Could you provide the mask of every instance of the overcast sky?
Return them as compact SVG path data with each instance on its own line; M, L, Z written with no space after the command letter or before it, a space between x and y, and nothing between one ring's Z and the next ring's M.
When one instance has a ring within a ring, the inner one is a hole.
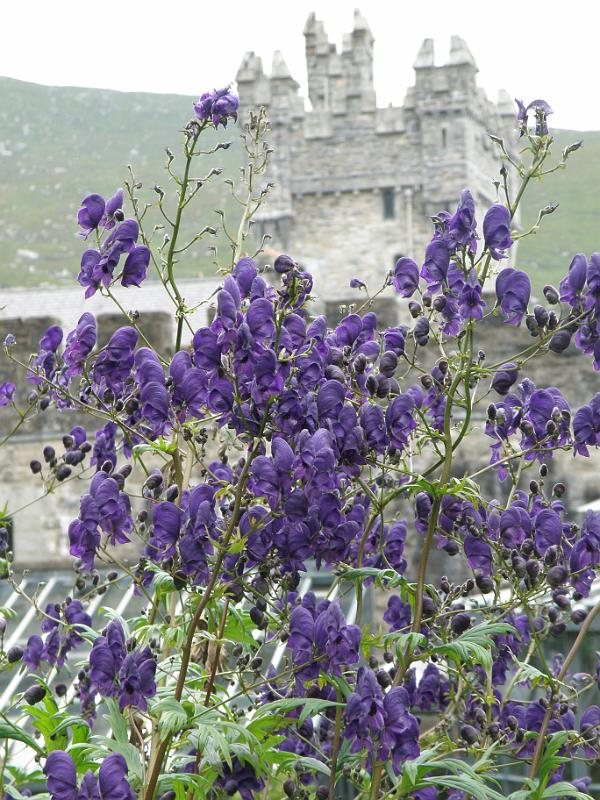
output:
M312 9L324 23L331 40L339 44L343 33L351 29L355 0L160 0L104 0L96 3L83 0L0 0L2 27L0 35L0 75L54 85L71 85L192 95L232 81L244 51L255 50L269 69L273 50L282 50L295 78L305 87L303 24ZM466 38L480 68L479 81L493 100L501 87L527 102L539 97L547 100L555 110L552 125L580 130L600 129L599 44L600 3L595 0L542 0L362 0L360 6L375 36L375 81L379 104L401 103L407 86L412 82L412 63L423 38L435 38L437 63L446 60L451 33Z

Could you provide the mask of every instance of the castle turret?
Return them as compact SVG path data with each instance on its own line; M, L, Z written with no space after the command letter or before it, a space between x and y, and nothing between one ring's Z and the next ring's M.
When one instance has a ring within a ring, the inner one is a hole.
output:
M263 105L268 106L270 103L270 88L268 80L263 70L262 59L252 51L248 51L244 56L241 64L236 75L237 88L241 105L246 108L251 108Z

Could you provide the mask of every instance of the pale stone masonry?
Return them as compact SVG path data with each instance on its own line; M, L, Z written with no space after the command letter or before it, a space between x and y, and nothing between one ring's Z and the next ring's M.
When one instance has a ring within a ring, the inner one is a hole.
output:
M400 254L420 260L432 230L430 216L442 209L453 209L463 188L470 188L481 210L497 200L492 179L498 175L498 154L487 134L491 132L515 140L515 104L504 91L495 105L476 84L477 66L465 41L453 35L447 64L435 66L433 39L425 39L414 62L415 80L401 107L377 108L373 77L373 36L364 17L355 10L353 31L344 37L341 53L328 39L323 24L311 13L304 28L310 111L280 52L275 53L270 76L264 74L261 58L251 51L245 55L236 78L242 109L266 105L272 128L273 161L269 178L275 185L274 193L256 220L261 233L271 234L273 249L290 253L313 273L319 294L328 300L348 298L348 281L356 275L376 290Z

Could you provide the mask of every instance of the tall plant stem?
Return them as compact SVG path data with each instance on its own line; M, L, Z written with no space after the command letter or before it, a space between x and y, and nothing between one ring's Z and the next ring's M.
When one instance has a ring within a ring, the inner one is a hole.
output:
M600 613L600 600L590 611L585 619L575 640L565 659L561 669L557 677L557 682L561 683L564 679L596 616ZM551 701L548 706L540 729L529 772L529 779L535 779L544 751L545 739L553 710L553 702Z

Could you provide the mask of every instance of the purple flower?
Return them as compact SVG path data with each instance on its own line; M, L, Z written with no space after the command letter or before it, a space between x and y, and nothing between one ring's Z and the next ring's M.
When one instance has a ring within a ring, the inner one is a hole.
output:
M4 407L9 405L13 402L15 390L15 385L9 381L4 381L0 386L0 407Z
M499 395L507 395L511 388L518 378L518 369L514 363L508 363L502 365L500 369L495 373L492 379L491 386Z
M23 663L27 666L28 670L33 671L38 668L43 655L44 644L42 638L38 634L34 634L29 637L23 656Z
M80 374L86 359L93 349L96 343L96 320L92 313L86 312L80 318L75 329L68 334L63 355L63 359L67 368L65 374L68 379L75 375Z
M111 198L106 203L103 216L100 223L105 229L112 229L115 225L115 214L122 209L124 198L124 190L120 187Z
M237 120L237 113L239 104L239 100L236 95L231 93L231 89L228 85L227 87L202 94L198 102L194 106L195 113L197 118L202 121L212 120L213 125L216 127L221 124L226 127L228 119Z
M482 319L483 315L483 309L487 306L482 297L482 289L479 283L474 278L472 274L468 282L465 283L462 289L459 300L459 307L460 313L463 319Z
M392 282L397 292L403 297L411 297L419 286L419 269L416 263L412 259L405 257L401 257L396 263L392 279Z
M464 550L469 566L476 572L481 575L489 577L492 573L492 551L489 545L480 538L468 533L464 539Z
M238 791L242 800L253 800L255 792L261 791L265 785L263 780L257 776L254 767L250 764L246 762L241 762L237 757L233 757L231 765L223 764L222 769L222 775L217 778L214 785L216 787L224 790L227 796L232 796Z
M475 217L475 207L473 198L471 192L466 188L461 194L461 198L454 215L446 221L446 226L445 237L453 250L458 246L463 246L468 245L473 254L476 249L476 241L477 237L476 230L477 225Z
M127 780L128 771L126 761L120 753L113 753L106 757L100 766L97 777L89 770L83 778L78 793L76 771L74 762L69 754L60 750L55 750L49 754L44 767L44 772L47 777L47 784L52 800L135 800L135 796Z
M526 106L522 101L516 99L518 110L517 118L520 129L520 135L522 136L528 133L528 114L530 110L534 110L536 123L535 130L535 135L540 136L547 135L548 131L547 122L547 116L553 113L548 103L541 99L534 100Z
M77 800L77 781L75 765L70 755L64 751L56 750L49 754L43 770L47 777L47 787L53 800Z
M392 595L389 599L387 609L383 615L383 619L390 627L391 631L407 630L410 627L412 619L412 612L410 603L403 601L399 595Z
M450 262L450 252L446 243L439 239L435 239L430 242L426 249L424 262L422 267L421 274L425 281L434 288L446 281Z
M103 197L98 194L90 194L82 200L82 205L78 212L77 221L82 230L82 234L85 238L93 230L97 228L101 221L105 212L105 202Z
M505 268L499 274L496 281L496 294L501 308L505 315L505 320L508 324L518 326L526 312L531 292L531 286L530 281L526 273L510 268Z
M146 246L137 246L132 249L127 258L124 265L121 282L123 286L127 287L133 285L139 287L146 277L147 271L151 256L150 251Z
M493 259L499 260L505 257L504 251L512 247L513 241L510 235L510 214L508 209L502 204L494 204L486 213L483 223L483 230L485 247L488 249Z
M386 424L390 438L390 445L401 451L407 445L411 432L417 428L416 422L413 417L415 405L413 397L407 393L394 398L386 410Z
M560 281L560 300L574 306L578 301L587 279L587 262L584 254L579 253L574 256L569 268L568 274Z
M359 650L361 638L361 630L358 626L347 624L338 600L336 600L317 616L314 625L314 637L316 646L319 653L326 653L330 664L334 667L353 664L359 660Z
M143 711L147 711L147 698L153 697L156 693L155 675L156 671L156 660L149 647L143 649L138 648L126 656L119 671L119 697L118 701L119 707L122 711L128 706L135 706Z

